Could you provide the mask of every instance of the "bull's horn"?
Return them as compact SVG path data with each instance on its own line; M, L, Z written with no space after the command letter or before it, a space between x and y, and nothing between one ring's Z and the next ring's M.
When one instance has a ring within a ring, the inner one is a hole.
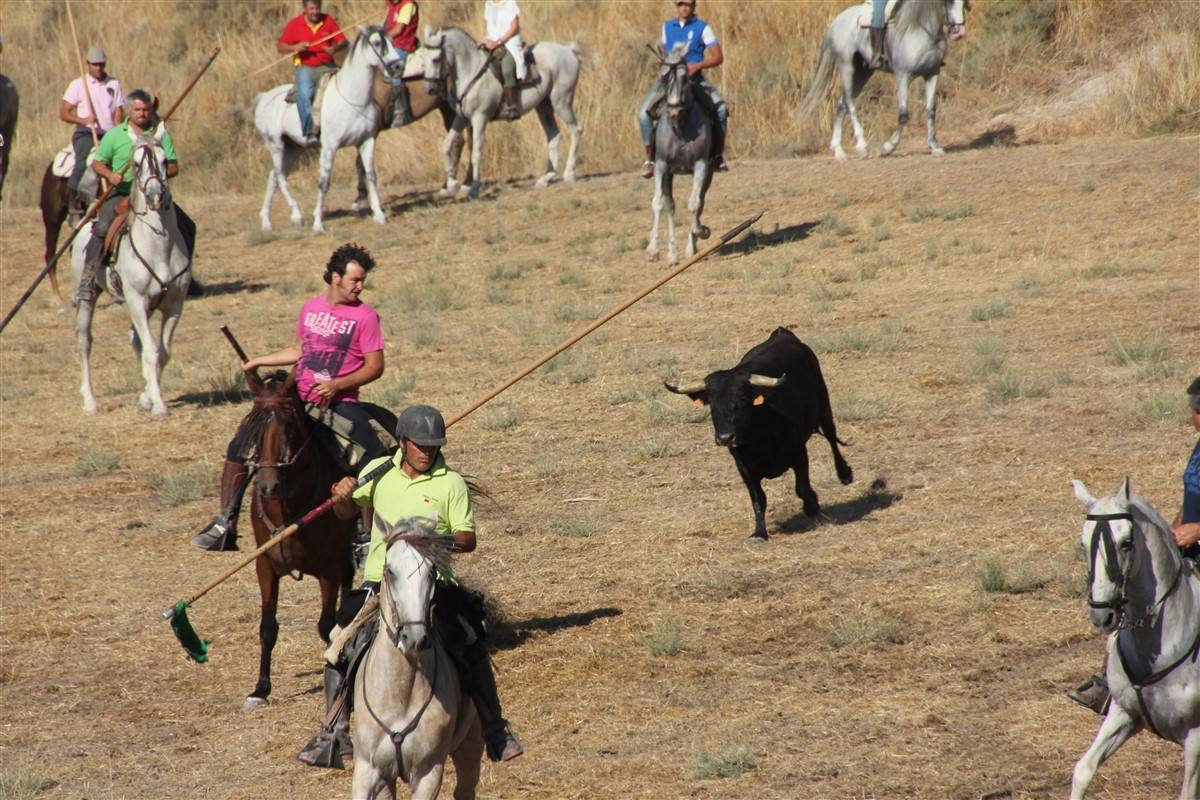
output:
M670 392L681 394L691 394L700 392L705 389L705 383L702 381L696 381L681 385L676 385L664 380L664 385Z
M783 384L786 379L786 373L782 374L777 378L751 373L748 379L749 384L757 387L774 388Z

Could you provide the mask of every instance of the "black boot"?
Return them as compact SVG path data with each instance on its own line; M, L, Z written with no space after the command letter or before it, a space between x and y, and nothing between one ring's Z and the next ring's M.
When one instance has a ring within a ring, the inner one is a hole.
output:
M1096 674L1079 687L1065 693L1068 698L1093 711L1103 716L1106 712L1110 701L1110 693L1105 676L1101 674Z
M885 55L885 40L886 28L878 28L872 27L869 29L870 35L870 42L872 53L868 66L873 69L879 69L884 65Z
M392 107L391 111L392 119L390 126L392 128L398 128L408 124L413 121L407 86L402 84L393 89Z
M655 171L655 154L653 143L645 146L646 154L646 160L643 165L643 169L641 173L642 178L650 179L654 177Z
M463 658L470 675L470 691L482 724L484 741L489 759L494 762L504 762L512 760L523 754L523 747L503 717L492 665L484 642L477 640L464 648Z
M212 522L193 537L191 541L192 545L202 550L217 551L235 551L239 549L236 543L237 534L236 527L244 492L249 480L249 471L245 464L226 461L220 479L220 501L222 512Z
M100 273L103 239L92 236L85 247L84 264L76 290L76 305L86 302L94 302L100 292L96 281Z
M508 120L515 120L520 116L519 95L519 87L515 85L503 87L503 105L502 118Z
M345 666L333 667L325 665L324 672L325 720L321 729L296 756L299 761L309 766L342 769L349 763L353 762L353 748L349 733L350 704L349 699L350 686L346 681Z
M724 157L725 137L725 133L721 128L719 121L715 121L713 127L714 142L713 147L713 170L724 172L728 171L728 166Z

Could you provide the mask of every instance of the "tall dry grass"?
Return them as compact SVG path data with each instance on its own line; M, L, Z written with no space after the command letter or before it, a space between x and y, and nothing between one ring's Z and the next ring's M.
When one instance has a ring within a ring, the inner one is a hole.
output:
M1038 134L1063 136L1096 132L1127 134L1200 128L1200 53L1200 17L1192 0L1149 2L979 1L969 14L968 39L952 45L943 79L941 125L950 138L981 134L994 114L1051 96L1094 75L1106 75L1104 100L1076 113L1047 119ZM248 108L255 93L291 79L286 63L256 75L249 74L276 57L273 40L299 6L292 0L77 0L74 6L82 49L98 43L107 50L110 70L129 88L146 86L170 103L214 45L223 48L220 56L175 117L171 127L180 152L183 191L261 191L268 158L253 132ZM810 80L822 32L845 0L704 0L699 9L723 41L727 62L710 75L732 109L729 148L734 157L784 157L822 147L831 121L827 112L799 124L792 115ZM587 54L575 107L585 127L581 169L586 172L630 169L641 159L634 111L655 75L644 43L655 41L661 22L674 12L670 3L619 0L523 0L523 27L527 40L578 41ZM41 172L55 150L67 142L71 129L57 119L58 99L78 68L63 0L6 0L0 4L0 31L6 40L0 66L20 90L22 115L10 176L10 203L34 203ZM441 182L440 124L432 119L381 136L378 160L382 182L428 184ZM535 120L490 128L485 159L486 178L533 174L544 158L544 138ZM421 4L424 25L458 25L479 36L482 29L481 0L427 0ZM891 80L876 79L867 89L864 114L872 140L877 143L894 120ZM383 0L329 0L326 7L344 26L383 11ZM314 181L315 164L299 170L298 189L307 197ZM335 182L349 181L351 155L339 155Z

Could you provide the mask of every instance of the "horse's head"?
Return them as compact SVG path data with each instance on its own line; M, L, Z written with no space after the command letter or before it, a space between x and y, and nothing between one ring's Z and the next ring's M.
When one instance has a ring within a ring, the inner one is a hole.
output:
M403 68L403 63L395 48L391 39L383 28L379 26L369 26L359 25L359 36L355 43L355 48L364 47L369 55L369 61L389 78L400 78Z
M166 179L167 166L165 150L160 142L165 129L164 125L160 123L154 133L143 133L134 141L131 156L132 167L131 198L135 211L142 213L148 210L158 212L169 208L171 204L171 195Z
M686 44L680 43L675 45L669 53L665 54L661 68L661 75L665 81L667 117L671 125L679 133L679 122L686 117L686 111L690 108L693 97L685 60Z
M1089 614L1093 624L1106 632L1111 632L1117 628L1125 614L1130 579L1145 550L1145 543L1136 533L1130 502L1130 482L1127 476L1118 492L1100 499L1095 499L1081 481L1072 481L1076 497L1087 512L1081 535L1081 542L1088 559Z
M950 40L955 40L964 37L966 25L965 16L970 4L968 0L945 0L946 24L948 28Z
M308 443L311 435L309 421L302 408L295 387L295 374L276 371L262 379L256 374L247 374L247 385L254 394L253 408L243 422L244 436L238 437L253 445L253 450L246 462L256 469L255 480L256 490L262 498L279 497L281 484L281 469L293 465Z
M376 513L373 524L381 529L387 549L381 587L381 617L391 643L404 655L411 656L431 646L431 608L438 565L445 565L453 538L436 534L436 519L413 517L390 523Z
M445 55L443 49L445 35L441 28L436 29L426 26L422 45L426 91L431 94L436 94L439 90L446 75Z

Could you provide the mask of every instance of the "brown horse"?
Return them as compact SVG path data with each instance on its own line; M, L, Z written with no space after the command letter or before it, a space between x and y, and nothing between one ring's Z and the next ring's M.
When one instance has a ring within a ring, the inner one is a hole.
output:
M330 493L330 486L347 475L317 437L317 425L306 413L295 387L295 375L277 371L264 379L255 374L247 374L247 384L254 395L253 407L243 421L237 437L252 449L246 460L253 476L250 512L256 543L260 546ZM339 599L344 603L354 575L352 544L355 520L343 521L330 513L311 522L257 559L256 570L261 597L260 666L257 684L242 706L248 710L266 704L271 690L270 669L272 653L278 634L277 608L280 579L289 574L297 580L308 574L317 578L320 587L321 607L317 633L328 644Z

